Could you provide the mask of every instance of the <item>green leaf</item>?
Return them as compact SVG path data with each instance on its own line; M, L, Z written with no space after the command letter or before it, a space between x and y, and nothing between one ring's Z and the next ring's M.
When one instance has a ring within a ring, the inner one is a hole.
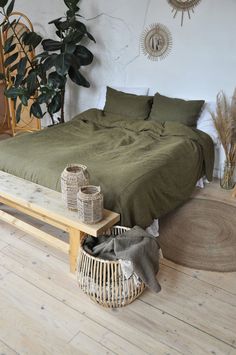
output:
M43 65L43 70L46 72L50 69L55 65L55 61L57 57L57 54L53 54L49 56L48 57L45 61L44 61L42 65Z
M73 43L77 44L78 43L84 38L85 34L86 33L80 33L82 32L76 30L71 32L63 39L64 43Z
M73 54L76 48L76 44L72 43L65 43L64 46L64 50L62 50L66 53Z
M9 31L8 30L10 27L10 23L8 20L3 26L3 32Z
M16 76L15 81L14 83L15 87L19 87L21 85L24 78L24 75L18 73Z
M26 80L27 89L29 93L29 96L33 95L37 89L38 88L37 75L36 71L32 70L29 74Z
M64 31L65 31L70 28L71 24L70 21L66 20L65 21L61 21L56 24L56 26L59 30Z
M12 87L8 89L6 89L4 93L6 97L11 98L17 98L19 96L24 94L24 89L22 88L18 88Z
M90 87L90 84L79 71L80 70L75 70L72 66L69 70L69 76L72 81L76 84L80 86L87 87L87 88Z
M6 15L9 17L13 10L15 2L15 0L12 0L9 5L6 11Z
M77 7L77 3L78 4L80 0L64 0L65 3L68 8L75 11L77 11L80 9Z
M62 54L58 55L55 61L55 65L57 73L62 76L66 75L67 74L71 64L72 56L71 54L65 53L60 53Z
M8 0L0 0L0 7L3 7L4 8L8 2Z
M6 50L5 49L5 54L9 54L10 53L16 49L16 44L14 44L11 46Z
M53 72L49 74L48 78L48 82L49 86L50 86L57 89L59 88L60 89L64 87L66 82L66 80L65 76L62 76L57 73L57 72Z
M59 22L60 22L60 20L64 17L59 17L61 18L58 18L47 23L50 24L55 24Z
M61 42L49 39L45 39L47 40L43 40L42 43L43 49L46 51L56 51L61 49L62 45L62 43Z
M87 33L87 29L85 25L83 25L85 24L79 21L74 21L73 27L77 29L76 30L82 34L86 34Z
M94 42L95 44L96 42L96 41L94 37L88 32L86 33L88 37L88 38Z
M75 50L74 55L78 57L80 60L80 65L84 66L88 65L92 63L94 57L92 53L85 47L81 45L78 45Z
M41 53L40 52L37 56L36 54L36 58L40 58L44 59L48 57L49 55L50 54L46 51L45 51Z
M16 121L18 124L21 118L22 104L23 103L20 103L17 108L16 113Z
M36 101L31 105L30 112L30 116L32 116L32 115L36 117L37 118L42 118L43 116L42 110L38 102Z
M57 93L53 98L50 104L49 105L48 109L50 114L53 114L59 111L61 107L62 102L61 101L61 94L59 93Z
M26 67L28 61L27 57L22 57L24 58L21 58L18 64L17 68L18 74L25 76L23 75L25 75Z
M20 95L20 99L22 103L24 106L28 106L28 99L26 95L22 95L21 97Z
M33 46L31 47L35 48L41 43L42 37L35 32L28 32L28 33L26 32L22 38L22 42L26 45L29 46Z
M7 67L13 63L14 62L15 62L18 57L18 52L15 53L7 58L4 63L4 66Z
M42 94L38 96L37 100L39 104L47 103L51 98L51 94L47 93L49 94Z
M8 68L10 72L14 72L18 67L18 62L16 62L16 63L9 68Z
M7 50L11 47L14 37L14 35L10 36L10 37L6 39L4 46L4 52L9 51Z

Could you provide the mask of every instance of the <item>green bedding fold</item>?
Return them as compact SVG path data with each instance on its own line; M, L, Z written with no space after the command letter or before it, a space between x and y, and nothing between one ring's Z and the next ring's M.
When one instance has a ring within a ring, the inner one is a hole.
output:
M91 109L79 115L68 123L48 128L39 132L22 135L0 142L0 169L7 172L50 188L60 191L60 174L68 163L79 163L87 165L91 178L91 184L100 185L104 194L105 207L121 213L121 225L131 226L136 224L144 228L148 226L154 218L158 218L170 211L188 199L192 192L198 179L205 174L211 181L214 161L214 153L213 142L207 134L174 122L167 122L163 124L153 121L143 121L111 115L105 117L101 110Z

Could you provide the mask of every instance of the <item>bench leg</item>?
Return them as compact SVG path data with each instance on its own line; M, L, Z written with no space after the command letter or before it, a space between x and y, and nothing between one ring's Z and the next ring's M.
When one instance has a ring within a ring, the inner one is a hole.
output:
M69 253L70 261L70 271L74 274L77 268L77 259L81 241L82 236L83 238L84 233L78 230L71 228L70 227L69 233L69 237L70 249Z

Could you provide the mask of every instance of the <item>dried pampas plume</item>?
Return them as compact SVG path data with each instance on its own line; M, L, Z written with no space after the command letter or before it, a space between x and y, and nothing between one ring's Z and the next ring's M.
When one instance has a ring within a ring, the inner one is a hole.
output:
M223 91L219 92L217 96L216 107L216 113L210 112L216 129L218 133L221 143L225 152L226 160L229 164L236 164L236 89L235 90L231 102L230 102Z

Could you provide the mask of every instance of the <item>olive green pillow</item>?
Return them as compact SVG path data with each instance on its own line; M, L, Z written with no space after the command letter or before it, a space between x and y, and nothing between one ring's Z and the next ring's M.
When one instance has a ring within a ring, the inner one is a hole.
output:
M113 114L120 115L125 117L138 119L143 120L148 119L151 109L152 101L152 97L132 94L126 93L107 87L106 101L104 109L104 113L107 114L111 113Z
M205 100L191 100L187 101L182 99L174 98L167 97L156 93L153 100L153 104L151 112L149 118L156 121L161 122L172 121L181 123L191 127L196 127L197 120L200 114L203 105L204 105Z

